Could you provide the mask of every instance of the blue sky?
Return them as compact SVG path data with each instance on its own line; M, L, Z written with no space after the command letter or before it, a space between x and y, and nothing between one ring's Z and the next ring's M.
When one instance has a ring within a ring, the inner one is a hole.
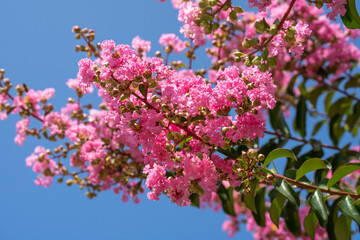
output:
M0 198L0 240L12 240L35 239L39 240L96 239L210 239L228 239L220 227L226 217L222 212L215 213L211 210L201 210L191 207L180 208L165 198L157 202L147 200L145 195L141 204L123 203L120 196L116 195L111 191L101 193L97 198L90 200L76 187L70 187L56 183L48 189L36 186L33 182L37 175L25 166L25 159L41 141L31 138L21 148L14 143L16 116L10 116L8 121L0 122L0 147L1 155L0 180L2 184ZM121 0L85 1L81 0L48 1L42 0L24 1L1 1L0 6L0 68L6 69L6 77L10 78L14 84L25 83L36 90L51 87L56 89L55 97L52 101L57 109L64 105L69 96L74 96L74 92L64 84L70 78L75 78L78 68L77 62L85 55L74 51L74 45L81 43L75 39L71 30L74 25L96 29L96 43L111 38L117 43L130 44L133 37L138 35L143 39L153 41L150 56L157 50L161 50L158 40L162 33L177 33L181 25L177 20L177 13L172 7L169 1L162 3L151 0ZM203 56L194 62L194 68L206 68L209 64ZM234 239L253 239L242 225L242 230ZM92 102L97 101L96 94L85 98Z
M0 122L0 147L1 155L0 180L2 184L0 198L0 240L12 240L35 239L39 240L98 239L227 239L226 235L220 228L226 216L221 212L216 213L211 210L204 211L191 207L182 208L170 203L169 199L163 198L159 202L148 201L144 195L142 203L136 205L131 202L123 203L120 196L114 194L110 191L101 193L97 198L90 200L76 187L69 187L55 183L48 189L36 186L33 182L37 175L25 166L25 158L31 154L35 146L43 143L31 137L21 148L14 143L16 116L10 116L8 120ZM149 56L159 49L158 40L162 33L178 33L180 25L177 20L177 14L169 2L162 3L153 0L83 1L38 1L2 1L0 5L1 10L0 19L0 68L6 69L6 75L14 84L25 83L36 90L54 86L56 90L55 97L52 102L58 108L64 105L68 97L75 94L64 84L68 79L75 77L78 69L77 62L85 56L81 53L74 52L74 47L78 42L71 31L73 25L95 29L97 41L112 39L117 43L131 43L132 38L138 35L144 39L152 41L152 50ZM251 235L244 230L235 238L252 239ZM91 95L86 100L96 101L97 95ZM205 66L199 61L195 61L195 67Z

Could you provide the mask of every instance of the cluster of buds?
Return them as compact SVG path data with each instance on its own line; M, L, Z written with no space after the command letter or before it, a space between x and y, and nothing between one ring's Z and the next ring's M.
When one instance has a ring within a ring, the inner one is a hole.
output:
M257 186L258 181L266 180L268 174L264 172L258 167L258 163L263 161L266 157L262 154L258 154L256 150L250 149L246 151L242 151L241 157L236 160L233 165L233 170L239 177L242 182L240 189L244 189L244 194L250 194L253 190L252 188ZM251 183L256 182L256 185Z
M86 46L84 45L76 45L75 47L75 51L87 52L86 53L88 57L91 57L93 53L95 57L99 57L100 56L99 52L101 49L100 45L98 43L95 48L95 46L93 43L93 42L95 38L95 31L91 29L89 30L86 28L81 29L79 26L74 26L72 30L75 34L75 39L79 40L82 38L84 39L87 44Z
M220 11L228 12L228 14L230 21L236 21L238 18L238 14L243 14L244 10L239 6L233 6L231 5L231 1L226 1L222 3L221 1L217 0L201 0L198 4L201 10L201 12L195 20L196 25L204 27L206 35L207 34L209 34L216 30L220 27L220 23L219 19L216 19L216 14Z

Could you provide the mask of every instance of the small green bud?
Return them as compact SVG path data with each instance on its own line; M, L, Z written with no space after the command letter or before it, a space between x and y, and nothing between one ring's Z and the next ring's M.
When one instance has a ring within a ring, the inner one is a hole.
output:
M248 49L252 46L249 40L250 39L245 39L242 43L242 47L246 49Z
M250 58L246 60L245 63L246 66L249 67L252 65L252 60Z
M274 36L278 34L278 29L277 25L272 25L270 28L269 33Z
M254 25L256 32L260 34L264 32L265 28L264 22L262 20L258 20L256 21L255 21Z
M200 8L204 8L207 7L207 2L205 1L200 1L198 4Z
M252 63L257 66L259 66L261 63L261 57L260 56L256 56L253 60Z
M293 27L289 27L286 33L286 36L290 38L294 37L296 33L296 31Z
M213 7L214 6L216 6L218 1L216 0L209 0L209 5Z

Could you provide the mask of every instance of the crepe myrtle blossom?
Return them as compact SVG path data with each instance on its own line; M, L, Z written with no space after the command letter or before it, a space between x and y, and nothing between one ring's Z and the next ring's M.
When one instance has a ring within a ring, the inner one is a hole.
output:
M254 232L254 239L297 239L282 217L276 226L268 211L263 216L263 226L259 226L244 198L262 189L269 193L277 180L284 179L301 188L304 184L268 170L263 161L273 148L289 140L300 141L303 145L314 141L291 136L273 120L283 122L282 113L291 114L290 108L297 105L304 91L294 77L315 81L319 84L336 81L346 72L349 76L360 56L360 51L349 41L358 37L360 32L343 30L340 26L326 18L323 11L305 1L286 1L248 0L250 8L256 7L260 13L248 13L228 0L202 1L171 0L174 8L178 10L178 19L181 23L180 31L187 40L183 42L175 33L162 34L158 41L167 56L148 57L152 43L136 36L129 45L116 43L112 40L105 40L97 45L93 44L94 32L74 27L77 38L83 36L92 57L81 59L78 63L79 70L75 79L69 79L66 84L76 92L76 98L70 98L59 111L48 102L56 93L51 87L41 91L29 90L25 84L16 87L16 97L10 94L11 85L0 70L0 120L6 119L10 113L18 113L21 118L17 123L15 142L21 146L29 135L60 144L52 150L39 145L26 160L26 165L38 174L35 184L49 187L55 178L69 186L75 185L87 190L86 195L91 199L101 191L112 190L125 202L131 199L136 203L140 202L138 195L147 191L148 200L158 201L163 194L180 207L194 205L202 208L223 209L229 215L222 228L232 237L244 223L248 231ZM211 63L209 69L194 69L195 54L204 44ZM339 13L343 16L345 1L338 0L325 5L333 10L327 16L332 19ZM83 102L83 95L94 93L95 87L101 101L99 109ZM359 172L355 171L340 181L339 187L346 186L349 190L359 178ZM316 224L314 231L315 239L328 239L327 231ZM302 224L310 209L303 201L299 207L299 219ZM185 54L186 60L169 63L167 58L170 53ZM266 133L273 136L265 150L259 145ZM274 132L267 131L266 120L269 114ZM270 195L264 199L264 210L271 208ZM308 239L308 234L302 225L299 230L301 237ZM326 72L328 79L321 79L319 72ZM353 93L346 96L357 101ZM326 177L331 178L332 170Z

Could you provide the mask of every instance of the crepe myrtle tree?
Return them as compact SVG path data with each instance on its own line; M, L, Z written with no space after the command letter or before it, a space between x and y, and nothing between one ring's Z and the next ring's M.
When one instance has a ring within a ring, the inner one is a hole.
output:
M90 199L109 189L120 195L125 203L130 198L139 203L138 195L147 192L148 199L157 201L162 194L168 196L172 202L180 206L192 206L223 210L228 216L222 227L232 237L244 224L256 239L349 239L359 231L360 218L359 157L360 152L358 132L360 125L360 75L358 69L360 50L351 42L359 36L360 20L354 0L248 0L249 8L257 8L255 12L245 12L236 0L171 0L178 13L178 20L183 24L180 30L182 37L172 33L160 35L159 42L163 49L156 52L154 57L147 56L152 44L138 37L134 38L131 45L117 45L112 39L94 44L95 32L78 26L72 27L76 38L83 43L74 50L87 53L87 58L80 60L77 78L68 80L67 85L75 90L74 98L69 98L65 106L57 112L49 101L54 94L54 89L34 90L21 83L14 88L4 71L0 70L0 119L5 120L11 114L18 114L22 119L16 123L16 143L21 146L29 135L43 139L44 146L38 146L26 160L26 165L38 174L35 184L49 187L54 180L83 188ZM200 51L205 51L212 66L208 69L193 69L192 64ZM79 101L82 97L93 92L95 85L102 102L97 108ZM45 147L47 141L59 142L58 147L49 150ZM277 158L285 160L281 171L276 170ZM169 61L170 57L175 58L184 53L186 61ZM345 27L332 21L341 16Z

